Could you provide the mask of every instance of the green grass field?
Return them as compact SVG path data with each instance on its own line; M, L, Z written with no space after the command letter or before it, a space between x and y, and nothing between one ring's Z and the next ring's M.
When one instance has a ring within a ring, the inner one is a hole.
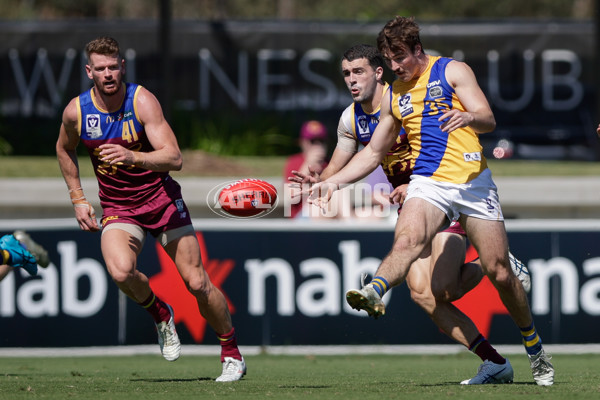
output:
M405 355L307 356L261 355L247 357L248 374L241 382L227 383L216 383L213 379L221 373L218 358L211 356L183 356L177 361L170 364L157 355L94 357L0 358L0 399L191 399L207 398L230 399L390 399L439 399L444 397L456 399L600 399L600 355L555 355L553 359L556 370L555 384L551 387L540 387L534 384L526 356L522 354L509 357L515 370L515 383L502 385L462 386L457 383L475 374L478 364L476 357L466 352L456 355Z

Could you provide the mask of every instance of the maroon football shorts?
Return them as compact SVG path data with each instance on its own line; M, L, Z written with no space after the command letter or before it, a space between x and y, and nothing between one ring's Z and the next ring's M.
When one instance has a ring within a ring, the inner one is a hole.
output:
M162 186L157 196L141 205L133 207L107 207L103 209L102 225L105 227L112 223L129 223L137 225L141 227L156 238L160 233L192 224L190 213L185 203L182 198L180 187L177 183L171 180L173 184Z

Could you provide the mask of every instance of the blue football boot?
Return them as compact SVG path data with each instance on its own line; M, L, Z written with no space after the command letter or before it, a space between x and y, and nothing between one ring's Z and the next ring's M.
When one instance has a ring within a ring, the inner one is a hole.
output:
M37 275L38 266L37 265L36 258L12 235L4 235L0 240L0 248L9 252L11 257L11 261L9 265L16 268L20 267L25 269L30 275Z

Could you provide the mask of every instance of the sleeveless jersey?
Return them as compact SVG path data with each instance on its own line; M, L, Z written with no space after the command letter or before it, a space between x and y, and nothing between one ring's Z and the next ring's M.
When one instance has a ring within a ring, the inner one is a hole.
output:
M409 182L411 172L410 168L411 164L411 153L407 136L403 128L399 133L395 143L385 156L381 163L382 168L392 186L396 187ZM349 108L350 112L348 116L351 121L346 121L346 125L351 125L351 132L358 142L365 146L369 143L376 128L379 122L381 107L379 107L372 113L368 113L364 111L359 103L354 102ZM392 101L390 86L386 82L383 92L382 101Z
M78 114L78 127L80 138L87 149L98 181L99 189L99 199L103 208L126 208L131 209L141 206L156 197L165 180L172 180L167 172L156 172L132 166L120 165L111 165L99 159L100 145L106 143L118 144L133 151L149 152L153 149L146 135L145 130L138 117L135 106L135 99L142 86L134 84L124 83L126 94L121 106L117 111L111 112L102 109L98 106L92 93L92 89L83 93L76 99Z
M463 127L450 132L442 132L438 119L445 110L454 109L465 111L454 90L445 77L446 66L453 60L449 58L429 56L429 63L425 71L416 81L404 82L397 80L393 83L392 98L392 112L397 119L402 121L402 126L406 131L412 152L413 174L428 177L438 181L456 183L466 183L478 176L487 166L477 134L471 127Z

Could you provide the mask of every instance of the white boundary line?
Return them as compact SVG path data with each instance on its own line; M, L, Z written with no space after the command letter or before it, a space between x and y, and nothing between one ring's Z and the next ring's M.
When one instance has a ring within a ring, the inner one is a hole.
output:
M457 354L468 351L462 345L344 345L302 346L240 346L241 353L245 355L255 355L264 354L276 356L281 355L367 355L372 354L409 355ZM82 347L48 348L0 348L0 358L29 357L65 357L110 356L160 355L158 345L132 345L130 346L104 346ZM547 344L543 346L549 354L600 354L600 344ZM218 356L220 352L220 346L214 345L182 345L182 355L205 356ZM496 345L495 348L502 354L526 354L522 345Z

